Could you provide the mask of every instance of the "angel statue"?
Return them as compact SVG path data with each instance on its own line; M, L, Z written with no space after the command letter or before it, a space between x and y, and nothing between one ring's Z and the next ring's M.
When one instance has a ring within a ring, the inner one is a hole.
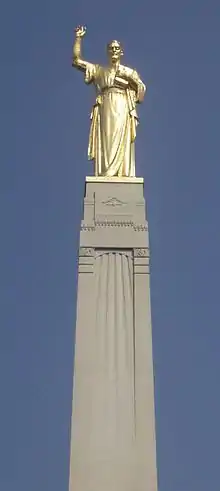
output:
M85 73L85 82L88 84L93 83L96 90L96 101L93 107L91 118L91 124L89 137L88 154L89 160L94 160L95 166L95 176L103 176L107 178L115 177L135 177L135 152L134 144L136 136L136 130L138 123L138 118L136 108L136 104L142 102L145 94L146 88L136 71L120 63L123 52L120 42L113 40L107 45L108 65L104 67L100 65L87 62L82 58L81 49L81 42L86 33L86 28L82 26L78 26L75 30L75 39L73 47L73 54L72 65Z

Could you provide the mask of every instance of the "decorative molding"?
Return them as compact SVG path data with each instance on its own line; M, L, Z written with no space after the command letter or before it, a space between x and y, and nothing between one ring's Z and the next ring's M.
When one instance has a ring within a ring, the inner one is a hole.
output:
M118 254L126 256L131 258L132 256L132 249L126 249L114 248L116 249L108 248L110 249L107 248L103 249L97 249L95 253L96 258L97 257L102 256L108 254Z
M126 203L121 201L115 197L112 197L105 201L102 201L102 205L103 204L106 206L113 206L113 207L126 205Z
M148 231L148 227L147 224L134 224L134 230L138 232L144 231Z
M90 257L94 256L94 252L95 252L94 248L90 248L80 247L79 250L79 257L86 256L86 257Z
M100 220L95 222L95 225L98 227L133 227L134 224L133 223L131 220L111 220L105 219L107 220Z
M131 227L136 232L143 232L148 231L148 229L147 224L137 224L130 220L111 220L105 219L107 220L97 220L94 225L86 224L85 223L81 224L81 231L91 232L95 232L97 226L98 227L103 227L101 228L108 227Z
M94 225L84 224L85 223L81 224L81 231L95 232L93 231L95 231L95 227Z
M137 257L149 257L149 248L135 248L134 251L134 256Z

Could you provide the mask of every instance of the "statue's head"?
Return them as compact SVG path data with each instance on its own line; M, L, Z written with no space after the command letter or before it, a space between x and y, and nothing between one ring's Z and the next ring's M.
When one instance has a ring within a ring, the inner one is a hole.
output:
M121 44L116 40L114 40L107 44L107 49L109 60L112 65L114 65L119 62L120 62L120 59L123 54L123 52Z

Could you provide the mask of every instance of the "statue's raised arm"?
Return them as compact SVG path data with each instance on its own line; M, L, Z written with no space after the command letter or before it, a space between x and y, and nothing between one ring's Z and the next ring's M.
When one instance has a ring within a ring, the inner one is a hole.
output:
M82 38L85 36L86 32L86 27L84 26L79 26L75 28L75 38L73 46L72 66L76 67L80 70L85 71L87 67L88 62L82 59L82 52L81 48Z

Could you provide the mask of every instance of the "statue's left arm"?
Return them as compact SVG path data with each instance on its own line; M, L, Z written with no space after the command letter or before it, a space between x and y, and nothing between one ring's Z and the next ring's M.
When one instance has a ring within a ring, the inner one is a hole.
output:
M143 101L145 93L147 89L145 85L142 80L141 80L137 71L125 66L121 65L120 64L119 71L119 76L121 76L127 80L129 84L130 88L134 90L136 94L136 101L137 103L141 103Z
M140 103L143 101L145 93L147 89L146 85L143 82L140 78L136 70L132 70L131 76L131 80L136 86L137 102Z

